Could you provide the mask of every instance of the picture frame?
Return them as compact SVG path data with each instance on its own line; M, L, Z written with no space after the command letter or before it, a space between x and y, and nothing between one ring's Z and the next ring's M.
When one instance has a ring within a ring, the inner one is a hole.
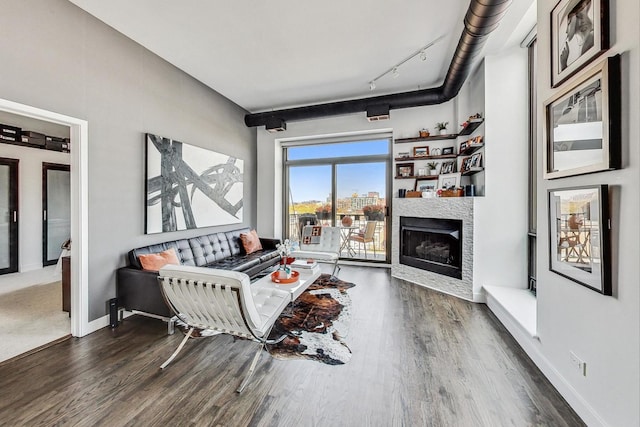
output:
M456 161L450 161L448 162L442 162L440 173L441 174L449 174L455 172Z
M398 158L408 158L410 157L410 153L408 152L399 152L398 154Z
M549 270L590 289L605 295L612 295L612 284L611 265L609 199L607 185L590 185L592 186L570 187L548 190L549 228Z
M244 160L235 157L146 132L145 137L145 234L153 234L224 225L242 223L244 219L243 201L244 189Z
M609 48L609 0L560 0L551 12L550 16L551 46L551 84L554 89L575 74Z
M414 163L397 163L396 166L396 176L399 177L410 177L414 176Z
M429 190L437 190L438 185L438 181L434 179L416 179L415 188L414 186L414 191L418 191L423 192Z
M450 155L454 154L454 147L446 147L442 148L442 155Z
M544 103L545 121L543 138L545 145L543 156L543 178L552 179L621 168L621 115L620 57L617 55L604 60L585 72L579 80Z
M461 158L460 168L460 172L463 173L468 172L471 168L471 162L472 156L469 156Z
M414 147L413 152L413 157L425 157L429 156L429 147L427 146L423 146L419 147Z
M443 189L456 188L460 187L461 177L461 172L456 173L440 174L438 177L438 189Z
M470 168L481 167L482 165L482 153L478 152L476 153L474 153L471 157L470 164Z

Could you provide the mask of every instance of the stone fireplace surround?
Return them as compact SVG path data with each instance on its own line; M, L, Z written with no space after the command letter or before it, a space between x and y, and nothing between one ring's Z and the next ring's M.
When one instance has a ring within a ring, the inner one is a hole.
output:
M449 198L396 198L393 202L392 231L392 260L391 275L395 277L468 300L473 302L473 243L474 229L473 225L474 198L456 197ZM454 278L402 264L399 263L400 249L400 216L408 217L451 219L463 220L462 264L462 279Z

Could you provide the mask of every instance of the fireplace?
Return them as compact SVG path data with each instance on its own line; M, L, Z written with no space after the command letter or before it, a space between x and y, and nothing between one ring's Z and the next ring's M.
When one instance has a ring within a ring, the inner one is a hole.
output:
M400 216L400 244L399 263L417 268L460 279L462 278L462 234L463 220L408 217Z

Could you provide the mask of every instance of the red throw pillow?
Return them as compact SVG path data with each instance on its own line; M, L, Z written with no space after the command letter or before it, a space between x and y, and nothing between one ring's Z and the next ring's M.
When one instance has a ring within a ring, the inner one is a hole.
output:
M252 230L248 233L244 233L240 234L240 238L244 247L246 254L250 254L263 249L260 241L256 231Z
M172 248L165 251L158 253L153 254L139 255L138 258L144 270L159 271L163 267L168 264L180 265L180 263L174 248Z

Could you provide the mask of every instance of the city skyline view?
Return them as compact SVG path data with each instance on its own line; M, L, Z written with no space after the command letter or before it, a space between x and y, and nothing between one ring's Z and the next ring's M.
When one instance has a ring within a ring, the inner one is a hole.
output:
M302 160L317 160L322 163L328 159L345 158L344 162L336 163L336 199L350 198L354 193L360 196L366 195L371 192L377 192L381 198L386 198L386 177L388 173L385 162L359 163L348 163L349 157L358 158L364 155L388 155L390 148L388 139L366 141L347 142L289 147L287 151L287 160L291 161ZM326 202L331 199L332 177L332 165L327 163L317 165L289 166L289 203L300 203L314 201Z

